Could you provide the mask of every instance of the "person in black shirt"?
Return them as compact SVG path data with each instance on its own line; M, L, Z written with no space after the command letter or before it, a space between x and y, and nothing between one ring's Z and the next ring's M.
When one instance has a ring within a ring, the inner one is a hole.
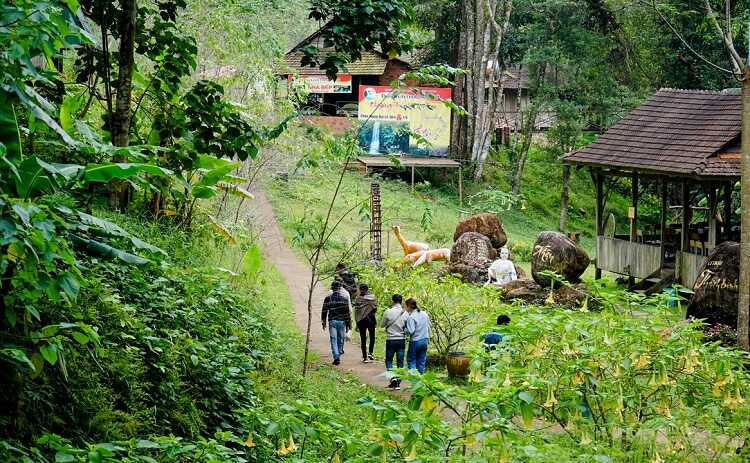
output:
M376 319L377 305L377 301L374 295L369 292L369 288L367 284L359 284L359 295L356 300L355 305L355 317L357 330L359 331L361 344L361 350L364 363L369 363L374 360L373 353L375 342L375 330L377 323ZM367 348L368 332L369 334L369 351Z
M323 330L325 330L328 324L328 329L330 336L331 348L334 365L339 365L341 355L343 352L346 331L351 329L351 315L349 307L349 301L340 293L341 285L341 281L335 280L331 287L332 293L324 299L321 316Z

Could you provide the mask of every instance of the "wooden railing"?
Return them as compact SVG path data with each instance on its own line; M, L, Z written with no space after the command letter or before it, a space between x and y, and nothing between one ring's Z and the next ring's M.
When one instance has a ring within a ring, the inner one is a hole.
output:
M639 278L645 278L660 267L661 263L660 252L661 247L600 236L597 239L597 267L603 270Z
M620 239L597 236L597 267L603 270L623 275L631 276L637 278L646 278L661 266L660 246L627 241ZM676 273L679 283L685 287L692 288L701 267L706 260L706 256L685 252L678 252L676 266Z
M676 263L677 274L681 285L691 289L697 278L701 267L705 262L707 258L706 256L684 252L678 252Z

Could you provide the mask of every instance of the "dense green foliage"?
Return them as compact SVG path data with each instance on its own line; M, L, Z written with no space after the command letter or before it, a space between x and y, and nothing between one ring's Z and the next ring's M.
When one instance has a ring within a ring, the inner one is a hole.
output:
M0 460L12 462L367 461L746 461L749 427L747 356L710 341L663 298L644 300L609 286L592 285L591 303L601 311L500 303L494 288L473 287L431 270L412 271L399 265L356 268L385 308L392 292L416 297L432 316L434 332L429 349L435 358L460 348L474 357L468 382L448 380L438 365L422 378L403 373L413 386L409 400L389 396L314 361L306 377L298 375L303 348L289 295L278 272L264 265L255 225L246 213L249 189L267 162L297 166L287 182L266 183L290 242L305 252L315 245L314 228L322 222L334 184L332 172L356 152L352 138L334 139L292 124L292 101L274 101L276 63L286 46L310 33L317 23L331 22L322 39L330 54L307 48L304 62L334 74L366 50L398 56L434 32L437 43L431 61L453 61L458 2L349 1L81 0L17 0L0 5L0 388ZM545 144L531 144L520 196L510 194L509 175L520 152L517 146L494 152L483 183L469 185L462 205L448 177L423 177L412 194L395 175L381 178L385 225L401 224L409 238L429 241L434 247L450 245L456 222L467 212L494 211L502 216L515 260L527 262L536 232L556 227L559 154L590 141L586 129L606 127L657 85L720 88L732 82L700 60L664 24L668 22L707 59L721 63L723 55L699 1L641 2L556 0L543 3L519 1L501 62L522 62L532 70L534 94L559 116ZM346 172L332 213L339 221L323 249L325 266L364 255L370 179ZM586 172L572 172L569 228L583 231L583 245L591 249L591 186ZM479 341L499 311L512 316L502 348L488 354ZM625 213L624 185L614 183L607 209L619 220ZM748 5L735 1L731 25L742 45ZM440 85L448 85L454 69L433 67L406 76L432 75ZM402 254L393 237L387 240L392 257ZM415 30L415 18L430 30Z

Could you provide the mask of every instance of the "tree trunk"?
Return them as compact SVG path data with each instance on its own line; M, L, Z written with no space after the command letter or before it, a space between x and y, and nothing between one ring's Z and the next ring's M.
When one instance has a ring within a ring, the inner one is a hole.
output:
M454 117L452 130L454 157L472 161L475 166L474 177L478 178L482 175L483 167L487 157L495 124L495 112L497 105L498 93L495 87L498 75L500 46L508 28L512 4L512 0L461 0L461 19L457 66L468 71L468 75L458 79L455 95L456 103L464 107L468 113L467 117Z
M512 194L517 195L520 193L522 177L526 162L533 138L533 133L536 125L536 121L540 107L538 103L531 103L527 106L528 112L525 118L522 118L522 124L520 137L522 141L519 154L517 158L517 163L512 182Z
M750 338L749 334L750 326L750 135L750 85L750 67L745 66L742 84L742 127L741 154L741 227L740 254L740 270L738 286L739 295L737 329L739 346L746 351L750 350Z
M137 0L120 0L121 14L119 29L119 41L118 64L119 69L115 107L112 117L111 130L112 143L116 146L128 146L131 121L131 114L130 110L132 91L132 80L134 68L135 37L136 33ZM120 209L126 209L128 201L128 191L127 184L123 182L113 182L109 201L113 206ZM122 156L114 158L114 162L126 162L128 158Z
M559 231L564 232L566 227L568 206L569 206L569 191L570 169L570 165L566 164L563 164L562 177L562 186L560 206L560 210Z

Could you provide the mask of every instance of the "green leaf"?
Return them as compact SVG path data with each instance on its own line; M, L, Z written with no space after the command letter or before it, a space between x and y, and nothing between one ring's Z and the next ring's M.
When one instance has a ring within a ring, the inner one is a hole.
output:
M69 272L65 272L58 277L57 282L69 299L75 301L79 293L80 288L80 284L76 278L71 274Z
M528 404L532 403L534 399L532 394L526 391L521 391L518 395L520 399Z
M10 163L20 164L22 157L22 148L20 135L20 131L13 102L10 94L0 88L0 140L5 147L5 155Z
M196 185L192 190L192 194L195 198L202 199L207 199L213 197L217 194L218 190L216 187L212 186Z
M276 434L279 432L280 428L279 424L276 422L272 421L267 425L266 430L266 435L271 436Z
M137 448L159 448L159 444L152 441L146 440L140 439L142 440L138 440L136 444Z
M33 156L25 159L19 166L18 171L19 176L16 181L16 192L18 196L25 199L30 197L34 192L48 193L52 193L56 186L54 179L47 175L47 170L43 167L42 163L47 164Z
M60 107L60 122L63 129L69 133L74 133L75 129L75 121L77 113L83 101L80 95L73 94L69 94L65 96ZM76 0L68 0L69 6L71 2L76 3L76 10L78 6ZM73 8L70 9L74 11Z
M262 256L260 248L257 244L253 244L246 252L243 257L242 263L243 267L243 274L254 276L253 275L257 274L261 267L262 263Z
M125 237L129 237L130 234L117 225L109 221L82 212L78 212L78 215L81 220L81 222L87 225L96 227L107 234L112 236Z
M62 463L73 462L75 461L75 457L71 454L62 450L59 450L55 455L55 462L58 463Z
M196 186L215 186L218 182L223 180L226 175L235 170L240 166L240 163L230 163L207 171L197 183Z
M58 348L56 344L48 344L40 347L40 352L42 356L46 361L52 365L56 365L58 358Z
M36 371L36 367L27 356L25 352L19 349L13 348L5 348L0 350L0 358L5 358L14 362L26 365L33 371Z
M80 5L79 4L78 0L65 0L65 2L70 10L72 11L70 12L76 13L78 10Z
M71 235L71 239L75 245L81 249L86 253L93 256L98 257L117 258L128 264L143 265L150 263L152 261L136 255L113 247L107 244L91 239L81 237L77 235Z
M195 169L202 169L211 170L228 166L239 166L239 163L234 162L229 160L208 155L199 155L196 160L195 165Z
M82 333L77 331L73 331L72 336L78 343L82 345L86 345L90 340L89 337Z
M17 322L17 314L14 309L13 307L5 307L5 317L11 327L15 327Z
M140 174L144 173L156 176L168 177L173 175L172 171L155 165L136 163L114 163L98 165L93 164L86 167L84 173L84 181L91 182L107 183L115 179L127 179Z

